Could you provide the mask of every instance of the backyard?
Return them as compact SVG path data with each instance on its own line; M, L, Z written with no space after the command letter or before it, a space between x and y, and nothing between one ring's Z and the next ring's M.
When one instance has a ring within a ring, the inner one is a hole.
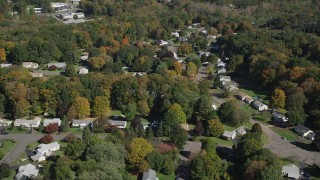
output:
M3 159L11 149L15 146L15 142L12 140L3 140L2 142L1 140L0 153L0 159Z

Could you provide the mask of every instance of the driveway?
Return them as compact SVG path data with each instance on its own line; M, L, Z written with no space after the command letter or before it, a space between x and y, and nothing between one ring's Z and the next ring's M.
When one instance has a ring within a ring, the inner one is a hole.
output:
M0 135L0 140L5 139L11 139L15 141L17 143L16 144L12 150L0 161L0 163L5 162L9 164L16 162L22 153L26 153L27 151L27 146L37 141L45 135L43 134L9 134L7 135ZM70 133L59 133L61 134L56 134L52 135L54 141L58 141L62 139L67 135Z
M279 135L267 127L262 124L258 122L260 124L264 133L266 133L269 139L268 143L263 146L279 156L284 158L293 159L306 164L311 165L315 163L319 166L320 164L320 152L318 152L308 151L300 148L287 141L282 139ZM257 122L258 121L256 121L252 119L249 121L253 124Z

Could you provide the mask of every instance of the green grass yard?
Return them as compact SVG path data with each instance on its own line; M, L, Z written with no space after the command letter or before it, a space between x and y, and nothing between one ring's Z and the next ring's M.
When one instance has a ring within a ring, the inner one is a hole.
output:
M196 141L200 141L204 139L208 139L209 138L214 141L216 145L219 145L228 147L232 147L234 145L233 141L229 140L222 139L217 137L212 137L198 136L197 138L196 136Z
M1 141L2 144L0 148L0 159L4 158L11 149L15 146L15 142L11 140L5 140Z
M292 142L297 140L298 136L299 135L293 132L293 131L288 128L273 127L269 128L272 130L282 137L286 138L288 141Z
M160 180L173 180L175 179L175 175L174 174L170 175L165 175L161 173L157 172L156 175L159 179ZM138 175L134 175L130 174L129 176L129 180L138 180Z

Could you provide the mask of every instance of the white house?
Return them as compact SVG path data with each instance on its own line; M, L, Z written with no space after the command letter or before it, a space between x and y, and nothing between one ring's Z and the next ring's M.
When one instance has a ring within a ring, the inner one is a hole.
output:
M181 36L179 34L179 32L175 32L171 33L172 36L177 38L177 37Z
M38 63L30 62L23 62L22 65L23 67L28 68L37 69L39 67Z
M253 102L252 105L253 107L259 111L268 110L268 106L259 101L257 101L257 100Z
M160 46L169 45L169 42L168 41L160 40L161 41L157 41L156 44Z
M230 82L231 81L231 77L229 76L224 76L220 75L219 77L220 83L221 81L223 85L224 83L225 82Z
M217 63L217 67L220 68L225 68L226 67L226 63L222 62L223 61L218 61Z
M66 63L64 62L56 62L54 63L48 63L47 67L50 68L52 66L54 66L60 69L65 69L66 67Z
M75 19L76 16L78 20L79 19L83 19L85 17L84 13L79 13L65 12L67 13L62 13L58 15L60 16L57 16L63 20Z
M7 68L12 66L12 64L8 63L2 63L4 64L0 64L0 67L3 68Z
M246 134L247 132L245 127L243 126L241 126L237 128L236 131L236 132L238 136L242 136Z
M222 138L223 137L230 140L230 139L234 139L235 138L237 134L235 130L234 130L230 132L228 131L224 131L224 133L222 134Z
M143 174L142 180L158 180L160 179L156 177L156 171L155 171L151 169L150 169L145 172Z
M16 180L20 180L29 179L29 178L38 176L39 172L39 169L35 168L37 167L33 165L29 163L30 164L24 165L26 166L21 166L19 167L17 175L15 177Z
M12 123L12 121L9 121L4 119L0 119L0 127L7 127L11 125Z
M89 53L87 52L83 52L83 53L80 58L82 59L80 60L88 60L89 56Z
M82 129L93 122L93 120L82 120L74 119L72 123L72 126L75 127L80 127Z
M38 153L30 157L34 162L41 162L46 160L46 157L42 154Z
M17 127L21 126L29 128L31 127L36 128L40 125L41 119L39 117L35 117L33 120L21 119L16 119L14 122L14 126Z
M44 76L43 75L42 73L36 73L30 72L30 75L35 78L39 78Z
M79 74L88 74L89 72L90 71L86 68L83 67L79 69Z
M53 2L52 1L51 6L55 11L67 11L71 8L68 4L59 2Z
M283 166L282 169L282 175L291 179L299 179L300 177L300 171L299 167L295 166L297 165L290 164L290 165Z
M53 142L55 143L45 144L40 144L37 149L36 151L41 154L44 155L50 155L51 153L60 149L60 144L57 142Z
M284 115L278 112L273 112L272 115L273 119L277 122L279 123L283 123L288 121L288 118Z
M199 51L199 55L201 59L202 55L205 55L206 57L210 56L211 53L209 52Z
M78 4L82 1L80 0L71 0L71 3L76 4Z
M212 105L212 108L215 110L217 110L217 106L214 102Z
M58 124L59 127L61 124L61 119L59 118L54 118L52 119L44 119L43 126L44 124L44 127L48 126L50 124L56 124L54 123Z
M109 122L112 126L116 126L117 128L122 129L126 128L127 122L128 121L121 121L113 120L109 120Z
M219 74L226 73L226 69L224 68L219 68L217 72Z
M313 141L316 135L313 131L300 124L296 126L295 129L296 132L303 137L309 139Z
M230 81L232 82L228 82L222 81L222 83L224 87L224 89L229 91L230 92L234 92L238 91L238 86L237 88L238 84L237 83Z

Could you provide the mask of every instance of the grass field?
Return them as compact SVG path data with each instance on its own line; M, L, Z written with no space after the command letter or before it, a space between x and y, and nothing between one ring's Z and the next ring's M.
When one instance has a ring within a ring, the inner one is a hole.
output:
M30 131L30 129L21 127L8 127L10 128L6 128L6 132L10 133L9 134L13 133L14 134L24 134Z
M6 156L9 151L15 146L15 142L11 140L4 140L0 143L2 143L2 146L0 148L0 159L4 158L4 156Z
M156 175L159 179L160 180L175 180L175 176L174 174L170 175L165 175L161 173L157 172ZM138 180L138 175L134 175L130 174L129 176L129 180Z
M282 137L286 138L288 141L293 142L291 141L296 141L298 136L298 135L293 132L293 131L288 128L273 127L269 128L272 130Z
M204 139L208 139L209 138L214 141L216 145L226 146L228 147L232 147L234 144L234 142L230 140L227 140L216 137L212 137L198 136L197 138L196 136L196 141L200 141Z

